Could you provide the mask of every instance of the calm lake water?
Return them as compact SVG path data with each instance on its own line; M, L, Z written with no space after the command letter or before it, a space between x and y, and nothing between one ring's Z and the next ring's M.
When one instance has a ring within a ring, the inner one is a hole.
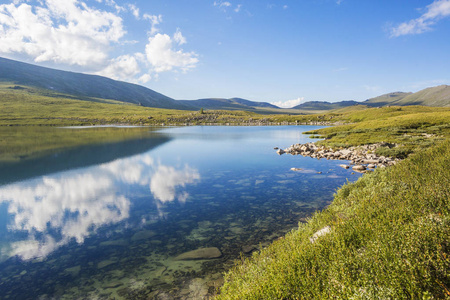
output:
M329 204L336 189L348 180L353 181L360 176L338 166L343 161L321 160L288 155L277 156L274 147L286 148L292 144L312 141L301 132L318 128L313 126L280 126L276 127L193 127L154 129L140 139L104 144L95 144L59 151L42 157L0 165L0 299L201 299L215 290L222 282L222 275L242 253L248 255L295 228L315 211L323 208ZM212 259L184 260L177 256L188 251L214 247L219 249L222 255ZM71 134L75 130L91 130L87 129L59 129ZM291 171L299 167L302 171Z

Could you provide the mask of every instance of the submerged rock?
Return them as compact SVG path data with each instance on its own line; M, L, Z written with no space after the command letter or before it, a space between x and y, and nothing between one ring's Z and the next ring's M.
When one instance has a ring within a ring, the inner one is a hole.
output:
M246 254L247 254L255 250L256 250L256 246L252 245L246 245L248 246L243 246L242 248L242 252Z
M138 241L153 238L156 234L157 233L151 230L142 230L144 231L140 231L134 234L131 239L133 241Z
M218 258L222 256L222 254L220 250L216 247L211 247L207 248L201 248L187 252L181 254L176 257L175 256L175 260L190 260L207 259Z

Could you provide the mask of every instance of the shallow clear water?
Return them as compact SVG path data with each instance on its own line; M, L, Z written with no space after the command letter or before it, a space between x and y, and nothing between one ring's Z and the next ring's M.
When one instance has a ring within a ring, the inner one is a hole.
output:
M336 189L348 180L354 181L360 176L337 166L343 162L311 159L299 156L277 155L274 146L285 148L295 143L304 143L312 140L300 133L317 127L311 126L280 126L276 127L190 127L162 129L138 140L112 144L83 146L25 162L18 162L1 168L0 182L5 182L0 188L0 294L3 299L72 299L76 298L135 299L199 299L213 292L221 283L222 273L229 268L242 252L247 256L293 229L315 211L329 204ZM219 258L190 260L179 259L179 255L188 251L216 247L222 254ZM290 169L301 168L299 172Z

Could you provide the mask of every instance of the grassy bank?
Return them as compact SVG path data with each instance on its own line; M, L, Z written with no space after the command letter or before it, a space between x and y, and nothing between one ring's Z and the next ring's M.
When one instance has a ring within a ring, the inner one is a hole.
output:
M324 140L317 143L335 148L361 145L375 143L383 141L389 143L398 144L398 147L392 148L381 148L377 150L379 155L390 156L401 158L405 158L411 153L425 149L438 142L450 137L450 109L444 108L435 108L419 106L410 106L408 107L396 107L374 108L359 110L349 110L339 114L339 119L343 122L350 122L352 123L340 126L326 128L310 132L308 133L324 138Z
M392 168L380 169L371 174L366 174L355 183L346 185L339 189L332 204L325 211L316 213L308 222L262 251L239 263L226 275L225 282L217 299L433 299L450 299L450 141L447 140L427 150L416 153ZM313 243L310 239L313 234L326 226L330 226L331 232L320 237Z

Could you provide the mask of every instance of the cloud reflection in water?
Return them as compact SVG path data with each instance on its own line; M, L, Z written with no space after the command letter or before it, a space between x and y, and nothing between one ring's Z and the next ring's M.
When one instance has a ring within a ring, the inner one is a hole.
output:
M179 187L184 187L188 184L192 184L200 180L200 176L197 170L188 166L178 170L173 167L155 163L151 156L147 154L114 161L90 168L50 175L19 183L8 185L0 188L0 203L8 202L8 212L11 217L7 230L13 232L27 232L28 239L6 243L1 243L0 254L0 261L16 255L26 260L36 258L42 258L74 239L78 243L83 243L85 238L102 226L119 222L128 218L130 213L131 201L120 187L124 185L133 185L148 186L154 198L160 215L163 215L162 210L163 204L176 200L183 202L187 199L188 195L186 191L178 191ZM59 233L52 235L49 231Z

